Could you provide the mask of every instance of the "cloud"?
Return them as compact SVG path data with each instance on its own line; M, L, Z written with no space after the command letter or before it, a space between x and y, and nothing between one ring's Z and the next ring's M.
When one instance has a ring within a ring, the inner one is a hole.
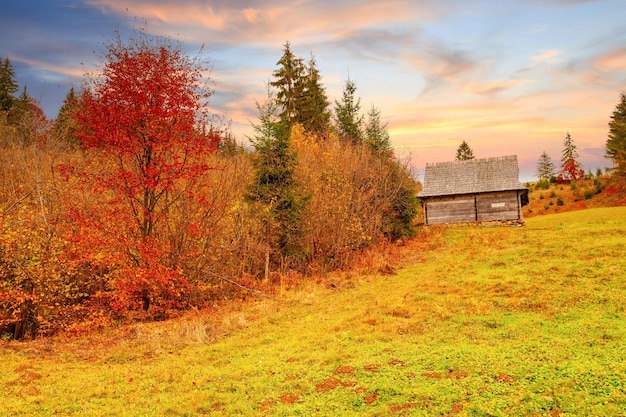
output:
M534 63L539 63L550 62L552 61L561 54L561 52L557 50L547 50L540 53L542 54L536 55L531 57L531 61Z
M535 82L534 80L526 78L519 78L521 79L502 80L475 82L469 84L468 89L471 93L479 95L495 95L519 86Z
M148 25L168 35L175 32L184 33L194 41L201 42L215 40L211 37L227 35L219 39L220 43L265 45L285 41L285 35L291 40L302 43L328 41L345 37L346 33L393 24L410 23L419 18L441 14L441 7L424 0L416 4L401 0L381 1L335 1L322 3L314 0L299 0L286 5L284 1L270 0L265 2L217 0L213 1L185 0L177 2L149 0L122 1L112 0L87 0L87 4L105 13L114 14L125 17L138 16L146 20Z
M81 77L84 73L83 69L73 63L69 66L58 65L50 62L17 56L11 59L14 62L20 63L32 67L44 72L55 74L64 78L72 78Z
M607 52L600 55L596 57L593 61L593 66L600 71L605 73L610 72L624 72L626 69L626 48L622 47Z

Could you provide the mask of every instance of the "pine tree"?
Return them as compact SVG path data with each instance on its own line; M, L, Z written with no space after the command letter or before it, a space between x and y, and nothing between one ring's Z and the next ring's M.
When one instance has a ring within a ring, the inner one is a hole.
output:
M15 80L15 73L8 57L2 62L0 62L0 111L11 111L15 101L14 95L18 90L18 86Z
M392 153L392 147L390 141L390 136L387 130L387 123L382 124L381 119L381 111L373 105L367 115L367 119L365 127L364 138L365 143L376 153L387 154Z
M360 98L356 98L356 84L351 80L347 78L343 91L341 101L335 100L335 107L334 111L336 127L339 135L343 140L348 141L354 144L361 143L363 139L362 136L362 127L363 117L360 113Z
M576 160L578 157L577 147L574 143L569 132L567 132L564 142L561 161L564 165L567 161L571 159Z
M12 108L10 117L15 124L16 124L23 120L23 119L28 112L29 108L33 101L28 92L25 85L18 98L14 100Z
M549 155L544 151L541 155L538 161L537 166L537 175L540 181L549 181L555 174L555 168L553 163Z
M474 155L472 150L469 146L465 140L464 139L457 149L455 159L458 161L462 161L474 159Z
M384 162L390 165L390 183L394 187L391 193L390 206L382 212L383 232L389 239L393 241L402 238L411 236L416 232L413 221L418 212L419 202L417 198L416 185L415 181L410 174L409 170L398 161L394 159L386 159Z
M292 53L289 42L285 42L283 54L277 63L279 68L273 72L274 81L270 81L270 86L277 90L275 98L279 106L280 116L282 123L285 123L289 128L295 124L301 122L300 108L302 103L306 77L305 74L305 67L302 59L297 57Z
M297 184L294 179L294 172L297 161L297 157L289 145L289 131L285 129L282 117L277 107L277 102L268 90L268 100L263 104L256 103L259 114L259 124L253 125L255 135L250 139L256 151L253 162L255 170L255 179L250 188L246 198L250 201L260 203L264 208L267 245L266 260L266 276L268 272L271 253L277 253L283 258L290 255L299 255L302 251L301 238L303 234L302 225L302 217L309 198L299 193Z
M609 133L606 145L606 154L613 162L616 174L623 179L626 179L626 93L622 92L621 94L620 101L616 106L609 123Z
M564 140L561 162L562 162L561 169L557 177L558 183L564 183L572 181L576 181L584 177L584 170L582 170L578 161L577 160L578 156L577 147L574 143L569 132L568 132Z
M76 135L77 133L77 124L73 116L78 109L78 98L73 87L70 90L67 94L55 120L53 130L53 135L56 139L67 143L73 148L79 146L79 141Z
M316 66L315 57L311 55L305 76L304 87L302 99L298 110L300 114L300 120L304 128L309 131L320 133L327 131L330 123L331 114L328 108L329 104L325 90L321 84L321 76Z

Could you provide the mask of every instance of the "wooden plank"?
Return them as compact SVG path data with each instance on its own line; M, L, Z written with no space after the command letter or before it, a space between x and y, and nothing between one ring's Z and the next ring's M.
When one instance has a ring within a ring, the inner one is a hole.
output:
M519 219L519 212L518 207L519 203L518 194L516 191L510 191L506 192L498 192L481 194L477 195L477 203L478 221L484 221L515 220Z
M474 196L458 196L442 197L434 199L430 199L426 202L427 206L427 224L466 222L475 221Z

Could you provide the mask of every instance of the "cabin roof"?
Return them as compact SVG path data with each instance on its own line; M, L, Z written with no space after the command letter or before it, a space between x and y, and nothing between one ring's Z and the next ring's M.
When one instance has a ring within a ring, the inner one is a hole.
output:
M519 183L519 168L516 154L508 156L460 161L444 162L426 165L423 188L418 197L427 197L500 191L521 190L526 189Z

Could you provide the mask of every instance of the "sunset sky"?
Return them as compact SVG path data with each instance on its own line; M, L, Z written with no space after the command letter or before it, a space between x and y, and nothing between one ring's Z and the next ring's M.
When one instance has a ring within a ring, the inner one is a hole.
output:
M229 120L238 141L246 141L246 135L251 133L250 122L256 120L255 100L262 101L266 95L265 83L269 80L286 41L291 42L293 52L307 60L313 52L330 99L339 98L346 78L355 80L364 114L373 104L380 109L398 155L409 159L416 175L421 180L426 162L453 161L457 147L465 139L478 158L518 154L521 181L534 180L537 161L544 149L558 167L564 138L569 131L580 152L579 160L587 171L612 165L604 158L609 119L626 85L626 5L624 0L378 0L263 0L166 1L148 0L6 0L0 2L0 57L11 59L20 89L26 84L29 94L38 100L49 117L54 118L70 86L80 87L83 74L103 62L104 44L113 39L118 28L122 35L145 23L146 32L178 39L192 56L198 53L202 43L212 63L215 94L210 105Z

